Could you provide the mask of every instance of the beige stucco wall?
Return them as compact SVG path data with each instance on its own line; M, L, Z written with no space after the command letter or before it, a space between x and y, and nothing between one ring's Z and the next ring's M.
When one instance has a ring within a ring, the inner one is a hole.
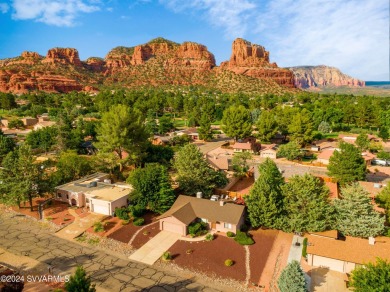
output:
M329 160L327 159L317 159L317 161L325 165L328 165L329 164Z
M111 206L110 202L107 201L90 198L89 200L90 202L90 211L95 213L107 215L112 215L112 214L110 206ZM95 206L103 206L104 210L103 212L99 211Z
M127 207L127 198L128 196L127 195L113 202L111 202L111 211L114 212L116 208Z
M73 193L61 190L57 190L56 195L56 199L67 203L71 205L72 199L75 199L76 201L76 206L80 207L84 207L85 205L85 195L82 193ZM59 194L61 194L61 197L59 197ZM68 195L68 199L67 197Z
M159 225L160 230L163 230L163 226L164 222L180 225L182 228L182 233L180 233L184 236L187 235L187 226L182 222L172 216L168 217L165 218L161 219L160 218Z
M274 151L264 151L260 152L260 157L265 158L277 159L276 158L276 152Z

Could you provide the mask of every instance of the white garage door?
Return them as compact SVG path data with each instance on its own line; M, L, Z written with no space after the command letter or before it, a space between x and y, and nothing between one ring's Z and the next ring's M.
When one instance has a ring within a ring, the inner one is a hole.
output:
M164 221L163 224L163 230L172 232L182 234L183 236L183 226L178 224L167 222Z
M314 255L313 264L313 266L324 267L331 269L329 270L337 271L343 273L344 271L344 263L343 261L329 258L322 257L320 256Z
M93 212L106 215L110 215L109 212L109 210L108 205L101 205L93 204L92 202L92 212Z

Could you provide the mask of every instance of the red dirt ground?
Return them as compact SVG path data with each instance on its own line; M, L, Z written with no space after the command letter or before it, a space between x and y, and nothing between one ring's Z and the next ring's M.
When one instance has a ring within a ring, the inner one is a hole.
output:
M138 234L135 238L133 242L132 241L132 246L137 249L138 249L160 232L159 225L157 221L156 223L149 226L145 228L140 232ZM146 232L149 234L144 234Z
M46 205L44 211L44 218L50 217L52 222L57 225L61 225L68 224L74 221L74 217L68 213L69 204L53 200L51 205ZM33 198L33 212L31 212L28 202L21 204L21 208L16 207L18 206L13 206L12 209L16 212L33 217L39 220L38 208L38 204L43 202L48 198Z
M232 239L221 235L215 235L216 238L212 241L208 242L204 241L196 242L191 242L178 240L169 250L173 258L173 263L185 268L207 274L211 277L230 278L241 281L244 281L246 277L245 260L245 252L244 248ZM230 267L226 267L223 262L227 259L231 259L236 263ZM194 250L191 254L185 254L188 249Z
M249 194L249 192L252 187L254 183L254 177L244 177L232 186L228 191L235 192L245 195Z
M149 212L146 213L146 214L142 216L145 220L145 222L143 226L135 226L131 221L128 225L123 225L119 228L117 230L116 228L114 232L111 233L106 237L111 238L117 240L121 242L128 243L136 231L140 229L145 225L149 224L155 221L155 218L159 215Z
M250 283L257 283L267 288L276 284L275 280L277 279L281 270L286 266L293 235L276 230L265 230L260 229L249 232L252 234L255 244L250 246L250 256L251 276Z
M116 217L112 217L110 216L101 221L103 225L104 229L104 231L100 232L95 232L93 226L88 228L86 231L86 232L90 233L103 237L105 237L111 234L122 227L122 220Z

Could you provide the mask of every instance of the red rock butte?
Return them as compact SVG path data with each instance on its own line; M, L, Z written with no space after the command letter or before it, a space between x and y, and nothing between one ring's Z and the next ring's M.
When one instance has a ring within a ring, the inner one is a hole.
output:
M133 47L117 47L108 52L105 58L91 57L84 61L80 60L78 50L71 48L53 48L48 51L45 58L34 52L23 52L19 57L0 60L0 91L19 93L34 91L61 92L96 90L99 85L106 86L119 82L125 87L145 85L190 85L194 84L205 85L213 83L216 77L227 73L263 80L255 86L261 92L261 84L274 85L282 90L295 87L293 73L287 69L280 68L274 63L269 62L269 52L262 46L253 44L242 39L237 39L233 42L231 59L217 67L214 55L203 45L192 42L185 42L180 44L161 38L157 38L147 43ZM244 81L248 80L253 83L253 79L240 79Z

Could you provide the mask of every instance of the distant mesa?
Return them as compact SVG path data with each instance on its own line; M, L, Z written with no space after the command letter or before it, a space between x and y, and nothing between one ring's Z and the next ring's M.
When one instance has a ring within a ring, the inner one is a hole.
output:
M321 65L319 66L304 66L292 67L288 68L294 73L294 83L296 87L304 89L309 89L325 87L338 87L342 86L357 87L365 87L365 81L360 80L347 75L341 72L338 68Z
M349 83L354 84L361 84L359 80L352 81L345 77L336 74L331 70L321 74L314 70L312 75L316 72L316 77L311 77L296 67L291 69L279 68L276 63L270 63L270 54L264 47L239 38L233 41L231 58L217 66L214 55L204 45L193 42L185 42L181 44L162 38L156 38L146 43L132 47L118 46L109 51L105 58L91 57L84 61L80 60L78 51L73 48L55 48L48 50L46 57L34 52L23 52L19 57L0 60L0 91L7 92L22 93L32 91L62 92L77 91L96 91L100 88L120 84L125 87L180 85L199 85L216 88L226 92L239 91L282 94L286 92L297 91L296 87L305 88L336 80L336 75L339 80L337 84ZM325 76L323 81L317 78ZM329 79L327 74L332 75Z

